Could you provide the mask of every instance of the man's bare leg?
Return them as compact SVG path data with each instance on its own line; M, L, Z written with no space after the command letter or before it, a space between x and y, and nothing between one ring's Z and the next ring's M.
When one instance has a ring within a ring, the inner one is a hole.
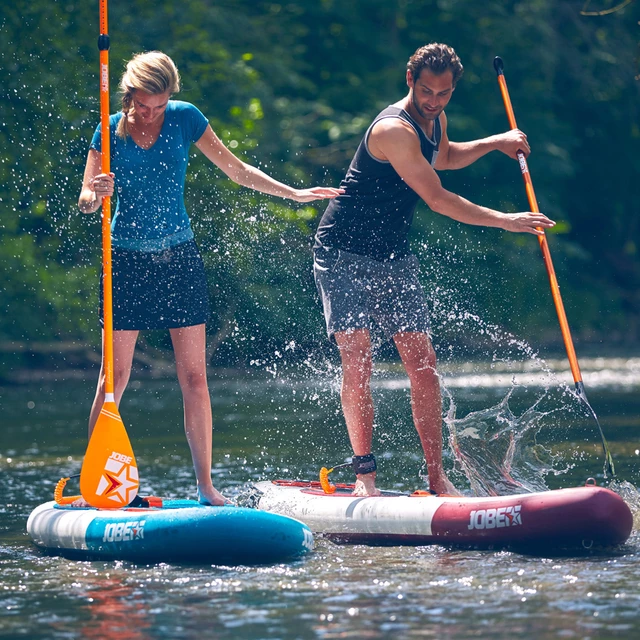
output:
M436 355L428 335L420 332L406 332L395 334L394 339L411 383L411 400L414 423L421 441L427 465L430 489L438 493L460 495L445 474L442 463L442 403L438 376L436 370Z
M370 336L368 329L360 329L349 332L336 332L335 337L341 356L343 375L341 394L342 407L354 455L363 456L371 453L374 413L370 384L372 364ZM381 494L375 486L375 473L357 475L354 495L363 496L373 496Z

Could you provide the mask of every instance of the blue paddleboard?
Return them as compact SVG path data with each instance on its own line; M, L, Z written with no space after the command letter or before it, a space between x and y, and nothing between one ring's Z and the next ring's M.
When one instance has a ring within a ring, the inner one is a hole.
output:
M216 564L255 564L279 562L300 557L313 550L313 535L307 526L293 518L251 509L231 506L219 507L204 506L193 500L163 500L161 506L146 508L103 509L62 506L52 501L38 506L29 516L26 529L34 543L48 553L72 558L125 560L148 562L198 562Z

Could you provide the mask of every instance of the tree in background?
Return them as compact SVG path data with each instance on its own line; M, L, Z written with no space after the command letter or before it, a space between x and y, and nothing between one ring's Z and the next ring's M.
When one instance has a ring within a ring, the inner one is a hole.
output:
M184 80L181 98L196 103L232 150L292 184L338 184L366 127L378 110L404 95L404 65L411 52L427 41L444 41L455 47L467 69L448 110L451 139L462 140L490 135L508 127L491 63L495 54L503 56L520 127L527 132L534 152L529 160L542 210L560 223L550 241L572 329L579 340L630 343L638 339L640 314L639 189L637 46L640 3L633 2L599 18L584 16L585 0L382 0L267 2L252 0L189 0L179 3L110 2L112 85L132 52L161 48L176 60ZM97 294L100 243L99 218L78 215L76 203L88 141L98 120L97 61L97 7L92 3L20 0L0 10L0 202L0 255L5 276L1 285L0 343L4 353L0 376L38 359L17 352L18 345L57 342L98 345ZM194 155L188 175L187 204L209 270L214 309L210 330L213 364L234 364L277 359L276 353L299 356L325 342L311 274L310 243L320 208L296 207L234 187ZM432 287L437 321L449 341L468 349L473 337L447 327L447 309L468 305L496 323L539 343L559 344L560 338L536 241L495 231L464 228L425 209L418 212L413 244L423 263L425 282ZM488 206L515 211L527 207L518 168L510 160L494 153L468 169L441 176L448 187ZM619 3L602 1L601 11Z

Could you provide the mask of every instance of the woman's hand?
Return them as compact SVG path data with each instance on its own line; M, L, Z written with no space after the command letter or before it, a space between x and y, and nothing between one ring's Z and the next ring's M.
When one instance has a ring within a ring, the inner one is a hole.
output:
M542 213L528 212L522 212L513 214L504 214L504 224L500 225L505 230L513 232L525 232L540 236L544 233L544 228L550 228L557 224Z
M296 189L291 199L300 202L308 202L319 199L332 199L345 192L344 189L327 187L315 187L308 189Z
M78 203L79 210L84 213L92 213L98 210L102 203L103 198L112 196L114 192L114 173L105 174L101 171L101 155L96 149L89 149L84 172L82 187Z
M213 163L233 181L242 186L267 194L300 202L308 202L320 199L332 199L344 192L344 190L337 188L316 187L308 189L295 189L274 179L259 169L245 163L238 158L225 146L209 125L199 140L195 142L196 147Z
M95 193L97 198L112 197L114 192L114 173L107 174L101 173L90 180L90 187Z

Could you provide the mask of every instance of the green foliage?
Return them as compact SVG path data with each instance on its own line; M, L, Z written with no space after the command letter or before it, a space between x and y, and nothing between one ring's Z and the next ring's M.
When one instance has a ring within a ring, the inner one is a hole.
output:
M138 50L162 49L177 61L184 84L180 97L197 105L233 152L281 180L297 185L338 184L366 127L380 109L403 96L406 58L420 45L437 39L455 46L466 69L448 109L450 139L467 140L502 131L507 125L492 66L493 56L502 55L519 126L527 132L533 151L529 162L541 209L560 222L549 238L572 329L580 339L631 342L638 339L640 312L639 216L640 130L637 50L640 1L604 17L581 16L583 0L352 0L302 0L286 3L252 0L185 0L180 3L113 0L110 4L112 106L117 109L116 83L127 59ZM19 0L0 9L0 256L5 276L1 285L0 341L95 341L100 232L98 216L81 216L76 207L88 141L98 120L97 67L98 3ZM325 203L302 206L239 188L195 152L188 173L187 203L209 271L215 312L210 327L216 363L229 364L270 357L292 343L299 353L323 341L322 321L311 277L310 240ZM469 300L488 320L540 342L560 342L546 277L535 239L459 225L419 208L413 243L423 262L425 282L453 300ZM476 202L511 212L527 208L517 164L495 152L464 170L442 174L444 185Z

